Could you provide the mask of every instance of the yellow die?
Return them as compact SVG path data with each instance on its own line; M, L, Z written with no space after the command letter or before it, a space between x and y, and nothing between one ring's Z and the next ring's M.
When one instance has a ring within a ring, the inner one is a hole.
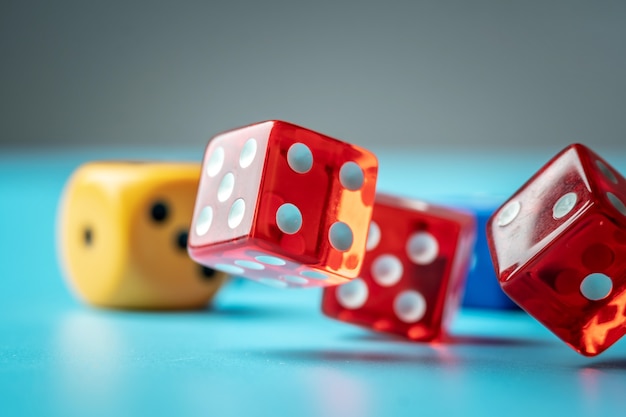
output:
M187 254L187 235L190 225L201 168L199 164L186 163L132 162L92 162L79 167L73 174L66 185L59 208L58 233L59 257L69 284L81 298L94 305L119 308L172 309L202 307L211 299L226 277L223 273L211 270L193 262Z

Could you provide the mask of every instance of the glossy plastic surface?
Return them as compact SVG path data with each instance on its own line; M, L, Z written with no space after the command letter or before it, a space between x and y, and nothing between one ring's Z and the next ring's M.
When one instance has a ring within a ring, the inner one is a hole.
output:
M88 162L77 169L66 184L59 208L58 225L59 257L68 282L78 295L89 303L104 307L157 309L196 308L206 305L225 279L225 274L205 268L189 259L186 249L187 236L200 172L199 164L183 163L112 162Z
M312 287L338 284L356 276L361 267L375 192L378 163L375 156L367 150L285 122L269 121L227 132L212 139L206 149L190 235L189 252L193 259L207 266L278 287Z
M414 340L433 340L444 336L449 320L459 305L476 235L475 219L471 214L414 200L380 194L376 198L364 265L359 279L340 286L325 289L322 304L323 313L333 318L369 327L375 330L399 334Z
M576 144L565 149L551 160L502 206L489 221L488 229L489 243L501 286L510 297L579 353L586 355L598 355L626 333L626 219L626 180L603 159L585 146Z

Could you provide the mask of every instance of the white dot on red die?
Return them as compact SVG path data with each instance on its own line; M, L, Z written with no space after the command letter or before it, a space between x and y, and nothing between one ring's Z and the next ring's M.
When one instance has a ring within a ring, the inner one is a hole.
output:
M305 145L301 143L294 143L289 149L287 153L287 158L288 164L293 171L303 174L307 172L312 168L313 162L313 158L311 150Z
M521 209L521 204L517 201L512 201L501 209L497 216L496 221L497 225L501 227L507 226L509 224L517 217Z
M339 176L340 182L342 186L349 190L354 191L358 190L362 187L364 180L364 175L363 171L359 165L354 162L350 161L345 163L344 163L340 169Z
M438 255L439 250L439 246L437 241L433 235L427 232L418 232L411 235L406 245L406 251L409 258L413 262L420 265L424 265L429 264L435 260Z
M234 261L234 263L239 266L249 269L256 270L264 270L265 266L257 262L246 260L238 260Z
M596 165L601 172L607 179L616 184L618 183L618 180L614 173L601 161L600 160L596 160Z
M240 267L228 264L219 263L221 264L215 264L215 269L217 269L224 272L229 274L236 275L242 274L244 273L244 269Z
M260 255L255 257L255 259L259 262L269 265L279 266L283 266L286 265L286 261L280 258L268 255Z
M235 182L235 178L233 173L229 172L223 178L218 187L217 197L220 202L224 202L231 196L234 189Z
M350 309L357 309L363 306L367 300L368 296L368 288L365 282L362 279L358 278L338 287L336 293L336 297L339 304L345 308Z
M370 251L376 248L380 242L381 236L381 232L379 227L376 222L372 221L370 224L368 234L366 245L366 251Z
M582 280L580 287L581 294L586 298L593 301L604 299L611 293L613 285L611 278L604 274L600 273L591 273Z
M299 276L291 275L285 275L281 277L286 281L293 284L300 285L304 285L308 283L308 279Z
M217 175L220 171L223 165L225 157L225 153L223 147L218 147L212 152L207 161L206 166L206 172L209 177L213 177Z
M389 287L394 285L399 282L403 274L403 265L398 257L391 255L382 255L377 257L372 264L371 269L372 278L381 286Z
M348 225L342 222L336 222L329 228L329 239L332 246L337 250L341 251L345 251L349 250L352 245L353 241L353 235L352 231Z
M319 280L324 280L328 279L328 275L315 271L303 271L299 274L301 275L308 278Z
M567 215L574 207L577 201L577 194L574 192L569 192L560 197L554 205L553 208L553 216L555 219L559 219Z
M302 225L302 215L298 207L290 203L285 203L279 207L276 213L276 222L279 229L284 233L289 234L293 234L297 233L300 229Z
M246 142L241 150L239 159L239 163L242 168L246 168L251 165L256 155L257 149L257 141L253 138L249 138Z
M243 199L239 198L239 199L235 200L232 205L228 215L228 226L233 229L240 225L244 217L245 213L245 203Z
M626 216L626 205L614 194L610 192L606 193L608 199L613 206L623 215Z
M257 280L263 284L276 288L285 288L289 285L286 282L272 278L261 278Z
M422 319L426 311L426 301L422 294L413 290L407 290L400 293L395 299L393 304L393 308L396 315L400 320L406 323L414 323Z
M196 220L195 231L197 236L202 236L206 234L210 228L213 218L213 209L209 206L205 206L200 212Z

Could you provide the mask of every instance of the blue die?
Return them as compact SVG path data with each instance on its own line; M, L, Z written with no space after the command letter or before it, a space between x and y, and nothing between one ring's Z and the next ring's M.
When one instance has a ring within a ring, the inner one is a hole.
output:
M494 211L504 202L505 198L499 198L491 196L474 195L466 197L450 198L446 199L445 203L449 205L470 211L476 216L477 224L477 235L472 263L467 277L464 296L462 303L463 307L498 309L513 309L517 307L501 289L496 277L487 243L486 230L487 221Z

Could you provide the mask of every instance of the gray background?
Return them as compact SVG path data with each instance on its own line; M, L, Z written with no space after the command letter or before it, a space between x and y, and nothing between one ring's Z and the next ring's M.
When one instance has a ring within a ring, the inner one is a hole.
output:
M284 1L168 2L131 1L87 2L81 1L29 2L3 0L0 5L0 145L7 146L131 144L141 146L204 146L208 138L223 130L270 118L288 120L364 146L487 147L561 147L576 140L600 148L626 148L626 2L526 1L341 2L320 0L303 2Z

